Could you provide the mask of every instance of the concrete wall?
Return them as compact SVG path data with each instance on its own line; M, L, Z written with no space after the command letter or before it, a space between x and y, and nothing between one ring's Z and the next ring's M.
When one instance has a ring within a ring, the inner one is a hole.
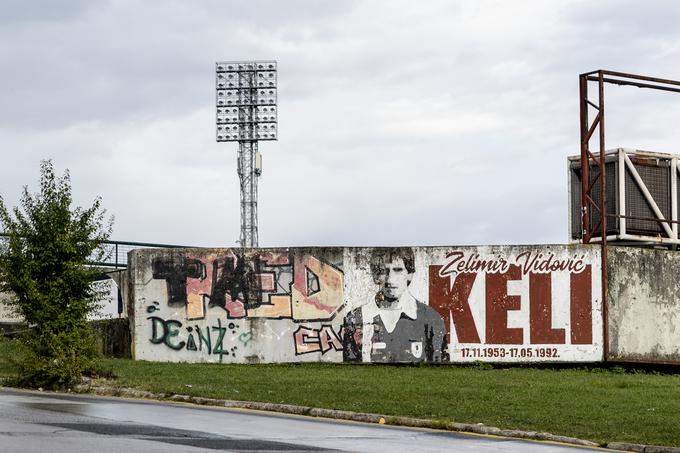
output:
M12 307L6 304L12 296L12 294L0 292L0 323L17 323L21 322L21 318L17 316Z
M655 362L680 362L680 253L676 251L657 250L626 247L610 247L608 251L608 288L609 360Z
M0 336L14 337L19 332L23 331L25 327L21 322L21 318L14 313L13 308L7 305L7 301L13 296L10 294L0 292Z
M429 248L312 248L240 250L222 249L195 249L135 250L128 255L131 315L133 328L133 358L147 360L201 362L292 362L315 361L412 362L416 361L571 362L599 361L603 359L600 260L598 246L543 246L436 247Z
M131 336L128 318L112 318L110 319L102 319L94 321L90 323L94 331L96 340L96 345L99 352L105 356L112 357L127 358L131 358Z
M124 270L112 270L106 274L111 278L94 282L93 285L104 291L105 296L100 302L97 310L88 315L88 320L92 321L119 318L127 318L128 311L126 304L127 287L128 283L127 278L127 272ZM23 318L15 313L5 302L13 295L6 293L0 293L0 323L19 323L23 322Z
M98 310L88 316L97 337L97 347L103 355L117 357L131 357L131 336L125 301L128 282L126 271L117 271L113 270L107 273L111 279L101 280L93 283L105 292L105 297L101 302ZM24 331L26 327L21 316L16 315L5 302L12 296L6 293L0 293L0 335L13 336L19 332Z
M103 299L100 301L97 309L88 315L88 320L94 321L95 320L120 318L123 313L119 313L119 298L121 293L116 282L112 279L98 281L93 283L104 295Z

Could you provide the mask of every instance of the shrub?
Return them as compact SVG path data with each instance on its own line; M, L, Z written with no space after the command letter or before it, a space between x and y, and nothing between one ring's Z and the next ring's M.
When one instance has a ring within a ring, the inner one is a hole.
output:
M89 209L72 208L70 179L68 171L60 178L55 175L51 161L42 161L41 166L40 191L32 195L25 186L19 207L9 210L0 196L0 225L5 229L5 239L0 246L0 291L11 292L14 296L8 302L27 323L28 329L21 338L29 352L19 365L20 381L26 386L51 388L68 386L78 380L83 373L94 366L95 350L91 331L85 317L96 308L104 295L91 283L100 271L86 265L88 259L101 263L107 254L101 244L109 237L113 219L106 220L99 197Z

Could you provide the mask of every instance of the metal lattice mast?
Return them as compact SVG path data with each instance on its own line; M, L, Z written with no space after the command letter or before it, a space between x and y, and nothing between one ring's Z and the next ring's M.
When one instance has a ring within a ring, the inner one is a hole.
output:
M246 62L220 62L216 63L217 113L217 141L238 141L237 169L240 183L241 226L240 243L241 247L258 247L258 213L257 206L258 192L257 185L261 170L261 159L258 149L258 140L277 140L277 104L276 61L248 61Z
M257 141L240 141L238 154L237 158L238 162L238 172L240 183L241 229L240 244L245 247L258 247L257 185L260 172L256 164L257 154Z

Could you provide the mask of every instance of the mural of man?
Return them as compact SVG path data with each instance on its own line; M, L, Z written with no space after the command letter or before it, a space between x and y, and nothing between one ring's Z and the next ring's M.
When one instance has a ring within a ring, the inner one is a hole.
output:
M345 361L400 362L442 361L445 348L445 325L440 315L426 304L415 299L408 289L415 271L413 251L409 248L402 249L375 249L371 256L371 270L374 281L379 288L373 300L350 312L344 319L343 357Z

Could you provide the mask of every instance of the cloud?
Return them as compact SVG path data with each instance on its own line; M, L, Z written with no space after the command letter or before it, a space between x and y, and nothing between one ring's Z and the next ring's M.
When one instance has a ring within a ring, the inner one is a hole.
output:
M115 218L114 239L210 246L232 246L239 235L239 188L235 165L238 144L214 142L214 62L220 60L277 59L279 70L279 142L260 142L264 168L259 189L260 245L375 245L567 242L566 156L578 153L578 74L601 67L680 79L679 36L672 22L674 2L628 3L571 1L387 1L261 1L194 1L3 2L0 11L0 54L4 69L0 78L0 145L6 164L0 167L0 192L9 203L16 201L23 184L36 188L39 159L52 158L57 169L70 168L77 202L86 204L99 194ZM675 126L680 110L673 94L658 96L647 91L608 87L608 144L674 152L679 138Z

